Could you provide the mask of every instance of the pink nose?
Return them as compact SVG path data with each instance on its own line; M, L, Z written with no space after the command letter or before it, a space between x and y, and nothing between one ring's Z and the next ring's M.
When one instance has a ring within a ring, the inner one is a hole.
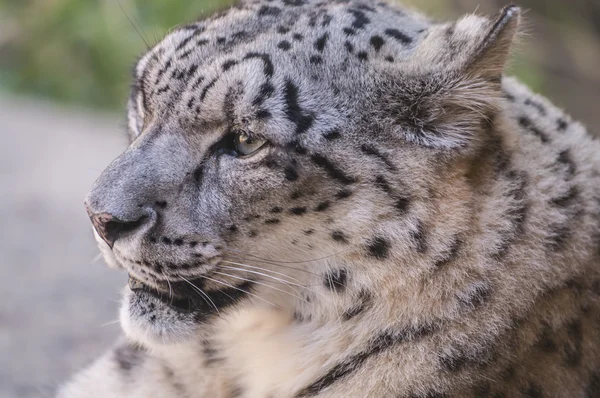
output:
M93 225L99 236L112 248L116 241L126 235L133 232L143 224L146 217L142 217L133 221L127 221L119 219L108 213L93 213L86 203L86 209Z

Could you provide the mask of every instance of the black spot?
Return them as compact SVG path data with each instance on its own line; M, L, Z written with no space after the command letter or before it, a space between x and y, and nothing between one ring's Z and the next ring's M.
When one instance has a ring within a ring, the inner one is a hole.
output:
M358 52L357 56L359 60L364 61L366 61L368 58L368 54L366 52L362 51L360 52Z
M367 250L368 254L380 260L387 258L389 253L389 248L390 246L388 241L382 237L376 235L367 245Z
M203 89L200 96L200 101L204 101L205 98L208 92L215 84L217 80L217 78L213 78Z
M330 203L329 201L325 201L320 203L319 203L315 209L315 211L323 211L330 207Z
M546 115L546 110L541 103L540 103L529 98L527 98L524 102L524 104L536 108L541 115Z
M533 125L531 121L527 118L523 116L524 117L520 117L518 121L521 126L539 138L542 142L543 143L547 143L550 141L549 139L543 132Z
M255 230L251 230L250 232L249 230L248 237L256 237L258 234L259 233Z
M252 52L245 55L244 60L254 59L257 58L262 60L264 64L263 72L267 77L271 77L272 76L274 72L274 68L269 55L268 54L260 53L256 53Z
M173 243L177 246L182 246L184 242L181 238L178 238L173 241Z
M265 224L279 224L281 220L277 219L271 218L273 219L269 219L265 220Z
M262 105L266 99L270 97L273 93L274 92L274 88L272 84L268 82L266 82L261 85L258 96L253 100L253 105L256 106Z
M381 48L385 43L385 41L381 36L375 35L370 38L370 43L373 48L374 46L375 51L379 52Z
M394 204L394 207L398 210L400 215L404 215L407 213L408 209L410 206L410 199L407 197L399 197L401 198L397 198Z
M303 36L302 35L298 33L294 33L292 36L293 39L297 41L301 41L303 40Z
M277 46L279 48L285 51L289 50L291 48L291 44L289 41L285 40L279 42Z
M387 193L391 193L392 192L392 188L390 186L388 181L382 175L378 175L377 177L376 175L375 185L380 189Z
M165 201L157 201L156 200L155 205L163 209L166 208L167 204L167 202Z
M346 27L347 28L343 28L343 31L346 35L351 36L356 34L356 31L354 29Z
M255 115L257 119L262 120L267 119L271 117L271 112L265 109L261 109L257 111L256 115Z
M165 244L170 245L172 243L171 239L170 239L167 237L162 237L162 242Z
M370 304L372 300L372 295L368 292L362 289L359 294L358 299L351 307L342 314L342 318L347 321L357 316L365 310Z
M565 364L569 367L575 367L579 365L581 361L582 355L582 350L583 336L581 324L581 320L576 320L571 322L567 325L567 329L568 341L564 348Z
M552 251L557 251L563 248L571 234L570 226L566 224L557 224L552 226L551 227L551 231L549 232L548 239L546 242L546 246Z
M348 52L351 53L354 51L354 47L353 44L348 41L347 40L344 44L345 47Z
M568 129L568 124L566 120L562 118L559 118L557 121L557 129L562 132L566 131L567 127Z
M415 230L411 231L410 235L415 245L415 247L418 253L425 253L427 250L427 243L425 231L422 223L420 221L416 226Z
M541 336L540 336L538 342L537 340L536 346L542 351L546 353L553 353L557 351L557 346L553 338L553 333L548 325L544 325Z
M178 51L184 48L196 35L197 34L192 34L181 41L176 48L176 51Z
M237 232L238 229L236 225L230 225L232 226L228 226L230 227L228 228L231 233L233 233Z
M285 178L289 181L293 181L297 180L298 176L298 174L296 170L291 166L287 166L284 170Z
M305 1L303 0L283 0L283 2L285 5L292 6L301 6L305 4Z
M363 29L366 25L370 23L370 19L366 17L365 13L359 10L351 9L347 11L352 14L354 16L354 20L351 26L355 29Z
M280 213L283 209L280 207L274 207L269 211L272 213Z
M475 309L479 307L485 303L490 296L492 292L492 290L490 286L486 284L476 284L466 291L458 294L458 299L462 306L471 309Z
M303 193L300 191L294 191L290 196L291 199L294 200L295 200L303 196Z
M342 231L336 230L337 231L333 231L331 235L332 239L336 241L337 242L347 244L348 242L348 240L344 233Z
M312 229L306 229L308 230L304 230L303 233L308 236L308 235L312 235L314 232L314 230Z
M328 173L330 177L344 184L352 184L356 182L356 179L353 177L347 176L344 172L322 155L318 154L311 155L311 160L318 166L324 169Z
M456 372L460 370L467 364L468 360L463 354L459 354L457 355L445 355L440 358L440 364L445 371L452 372Z
M340 269L331 272L325 275L324 282L325 287L332 291L341 292L346 288L347 272L345 269Z
M573 160L570 154L570 152L568 149L560 152L558 157L557 162L564 166L566 166L566 172L569 177L573 176L575 174L576 168L575 162Z
M319 52L323 52L324 49L327 41L328 39L328 33L326 32L315 41L314 45L315 49L319 51Z
M405 45L412 43L413 39L409 36L403 33L396 29L390 28L385 30L385 34L391 37Z
M435 262L433 266L437 269L440 269L449 263L454 261L458 256L459 251L463 243L459 237L454 237L450 245Z
M335 196L339 199L344 199L349 197L352 195L352 191L345 189L338 191Z
M316 65L321 64L323 61L322 57L321 57L317 55L314 55L310 57L310 63Z
M323 136L326 140L330 141L335 140L341 137L339 130L335 129L333 129L324 134Z
M394 58L391 56L386 56L384 59L388 62L394 62Z
M264 5L258 10L258 15L262 16L267 15L272 16L276 16L280 14L281 13L281 9L274 7Z
M281 34L286 34L291 30L288 28L281 25L277 27L277 32Z
M218 44L224 44L226 42L226 38L224 37L217 37L216 41L217 41Z
M229 70L231 67L235 66L238 62L234 60L226 60L222 65L222 70L225 71Z
M577 197L579 193L577 187L572 187L563 195L552 199L551 202L553 205L558 207L565 208L571 205Z
M131 371L135 367L139 367L142 363L144 361L146 352L143 348L128 344L116 348L113 352L114 358L120 370L127 372Z
M296 124L296 134L302 134L312 126L313 121L313 117L304 115L298 103L298 88L292 81L288 79L285 84L284 92L284 96L286 104L286 115L292 122Z
M531 383L527 389L527 390L523 391L523 397L526 398L543 398L543 395L540 388L536 385L532 383Z
M302 215L306 213L307 209L306 207L295 207L290 209L290 213L294 215Z
M586 389L586 397L584 398L598 398L600 395L600 372L597 370L590 375L590 380L588 385Z
M381 153L378 149L371 145L365 144L364 143L361 147L361 151L367 155L372 156L378 159L383 163L384 163L389 170L393 171L397 171L397 169L395 165L391 162L387 156Z

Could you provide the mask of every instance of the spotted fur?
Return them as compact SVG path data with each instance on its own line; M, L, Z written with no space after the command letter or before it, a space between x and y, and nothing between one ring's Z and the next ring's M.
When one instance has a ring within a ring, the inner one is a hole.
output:
M296 0L249 1L211 18L175 29L137 62L128 109L131 146L102 173L85 202L107 263L126 270L134 282L125 291L120 319L127 339L60 389L59 397L600 397L600 145L582 125L502 72L520 21L519 8L507 7L494 19L468 15L453 23L433 23L416 13L381 2ZM267 143L251 154L244 155L231 143L240 138Z

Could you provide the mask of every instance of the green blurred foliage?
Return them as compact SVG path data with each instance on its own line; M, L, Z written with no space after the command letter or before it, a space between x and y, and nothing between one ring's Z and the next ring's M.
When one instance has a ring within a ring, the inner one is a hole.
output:
M200 0L188 1L142 0L0 0L0 89L28 93L74 104L98 108L117 109L121 108L127 96L130 69L137 58L143 53L146 47L145 41L151 46L175 25L191 21L233 3L229 0Z

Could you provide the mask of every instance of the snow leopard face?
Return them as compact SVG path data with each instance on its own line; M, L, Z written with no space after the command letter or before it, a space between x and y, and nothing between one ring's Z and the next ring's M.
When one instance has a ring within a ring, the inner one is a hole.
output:
M324 299L313 295L315 285L326 294L348 288L359 294L361 284L390 261L402 262L408 254L428 251L427 232L421 216L428 211L425 201L437 179L445 177L455 161L478 145L477 134L485 125L482 115L494 110L487 89L499 85L503 57L481 57L492 44L501 43L494 51L507 52L515 24L516 9L508 7L496 22L471 16L456 24L433 25L419 16L381 3L375 6L357 1L322 2L298 0L249 2L210 19L177 28L141 58L134 70L134 83L127 109L131 146L103 172L85 201L106 261L129 272L130 281L124 297L121 321L127 333L152 344L188 340L211 318L245 300L292 310Z

